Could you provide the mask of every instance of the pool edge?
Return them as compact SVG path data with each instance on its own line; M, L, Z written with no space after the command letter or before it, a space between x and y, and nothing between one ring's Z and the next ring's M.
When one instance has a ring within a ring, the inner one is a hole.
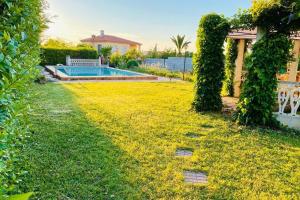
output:
M68 76L58 70L55 69L55 66L45 66L45 70L51 74L53 76L58 79L62 81L70 81L75 80L73 81L80 80L116 80L120 81L121 80L158 80L158 77L153 75L146 74L140 73L138 73L144 76ZM130 71L128 70L122 70L125 71ZM120 70L122 69L117 69Z

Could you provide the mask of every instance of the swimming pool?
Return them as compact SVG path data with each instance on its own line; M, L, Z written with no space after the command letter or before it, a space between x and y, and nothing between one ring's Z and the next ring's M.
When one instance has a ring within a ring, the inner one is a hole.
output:
M84 66L46 66L46 69L51 73L61 80L157 80L158 77L151 75L135 72L107 67Z

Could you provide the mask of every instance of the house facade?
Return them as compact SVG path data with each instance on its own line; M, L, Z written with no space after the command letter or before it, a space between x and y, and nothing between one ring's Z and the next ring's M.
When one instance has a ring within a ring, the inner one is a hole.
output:
M98 50L99 53L100 51L102 49L100 48L109 46L112 47L112 53L117 52L118 52L123 55L124 54L130 49L133 49L140 50L142 44L138 42L133 41L118 37L110 35L106 35L102 29L100 32L100 35L96 36L97 35L93 35L89 38L88 38L81 40L81 42L87 44L91 45Z

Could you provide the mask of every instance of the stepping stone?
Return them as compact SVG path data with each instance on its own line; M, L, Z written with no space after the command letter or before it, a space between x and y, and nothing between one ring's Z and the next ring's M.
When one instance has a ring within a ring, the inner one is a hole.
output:
M189 132L185 134L187 138L188 137L193 138L198 138L203 136L205 136L197 133Z
M188 156L192 156L193 154L193 150L188 148L178 148L176 151L176 156L185 156L183 157Z
M195 184L196 183L200 183L204 184L208 183L208 178L206 174L207 173L202 172L192 171L184 171L184 179L186 183L191 183Z
M199 126L202 126L200 127L207 128L214 128L214 126L207 124L203 124Z

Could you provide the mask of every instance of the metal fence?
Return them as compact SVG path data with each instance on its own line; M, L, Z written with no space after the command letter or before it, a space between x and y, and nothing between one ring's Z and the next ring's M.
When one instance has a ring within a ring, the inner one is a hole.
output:
M184 65L185 67L185 71L187 72L191 72L192 70L192 58L176 57L170 57L167 59L161 59L151 58L145 59L144 64L146 65L150 65L157 66L163 68L165 68L171 71L184 71Z

